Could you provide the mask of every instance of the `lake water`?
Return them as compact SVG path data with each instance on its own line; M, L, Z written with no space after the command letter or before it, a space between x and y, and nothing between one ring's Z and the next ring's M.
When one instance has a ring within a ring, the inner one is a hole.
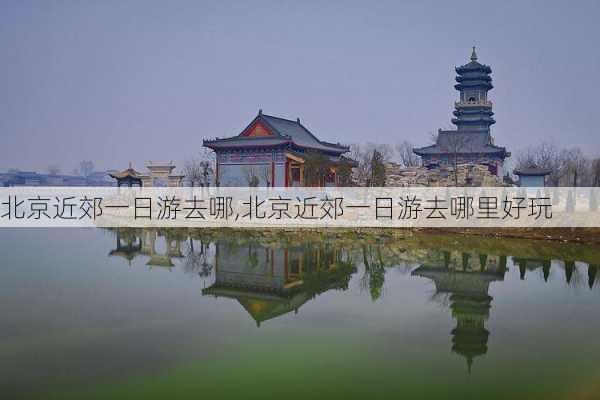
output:
M600 399L600 249L590 245L418 234L398 238L388 235L292 232L253 234L229 232L189 233L181 230L162 231L79 229L0 230L0 399L26 399L305 398L532 399Z

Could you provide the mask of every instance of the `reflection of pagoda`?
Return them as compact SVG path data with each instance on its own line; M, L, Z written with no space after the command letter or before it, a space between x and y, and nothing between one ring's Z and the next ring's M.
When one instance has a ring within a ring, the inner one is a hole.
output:
M491 306L492 297L488 295L489 286L491 282L503 280L506 269L506 258L482 255L475 257L468 253L463 253L459 256L453 258L447 252L438 266L423 265L412 272L412 275L428 278L434 281L436 288L436 294L449 295L450 305L452 316L456 321L456 327L451 331L452 337L452 351L466 357L469 373L475 357L486 354L489 332L485 327L485 322L489 317Z
M489 332L485 327L485 322L489 317L489 313L491 306L492 297L488 295L457 293L450 296L452 315L457 322L457 326L452 331L453 341L452 351L462 355L466 358L469 372L470 372L474 357L487 353L487 345Z
M598 268L598 265L588 264L588 285L591 290L595 285Z
M525 279L527 271L533 271L542 268L543 278L547 283L550 273L551 267L551 260L525 258L513 257L513 262L519 269L521 281ZM578 269L574 261L566 260L562 262L564 263L565 282L570 285L574 282L573 277ZM587 270L588 280L588 286L591 290L596 282L596 278L598 267L593 264L588 264Z
M551 268L551 261L549 260L526 258L513 257L513 262L519 269L520 279L525 281L526 271L534 271L541 268L542 270L544 281L548 281L549 276Z
M270 248L253 243L240 246L217 242L216 246L215 269L215 283L210 287L203 290L202 294L229 298L237 300L259 326L261 322L275 318L293 311L297 312L302 305L319 294L331 289L346 289L351 275L355 270L353 266L343 261L339 251L325 248Z

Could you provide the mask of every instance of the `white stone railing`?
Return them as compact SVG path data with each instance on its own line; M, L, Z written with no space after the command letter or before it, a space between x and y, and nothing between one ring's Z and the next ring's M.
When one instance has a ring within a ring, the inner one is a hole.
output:
M491 101L484 100L486 101L477 101L473 102L463 101L456 102L454 103L455 107L478 107L482 106L491 107L494 105Z

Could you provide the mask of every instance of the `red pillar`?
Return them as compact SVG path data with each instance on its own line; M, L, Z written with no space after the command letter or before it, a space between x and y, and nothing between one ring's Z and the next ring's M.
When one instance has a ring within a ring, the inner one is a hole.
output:
M271 165L272 170L271 179L272 187L276 186L275 185L275 162L273 161L272 160Z

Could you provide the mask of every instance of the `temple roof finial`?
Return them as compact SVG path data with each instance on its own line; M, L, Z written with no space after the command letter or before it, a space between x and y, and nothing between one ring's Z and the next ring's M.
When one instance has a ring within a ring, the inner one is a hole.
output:
M476 48L474 45L472 48L472 54L470 58L473 61L477 61L478 58L476 52Z

